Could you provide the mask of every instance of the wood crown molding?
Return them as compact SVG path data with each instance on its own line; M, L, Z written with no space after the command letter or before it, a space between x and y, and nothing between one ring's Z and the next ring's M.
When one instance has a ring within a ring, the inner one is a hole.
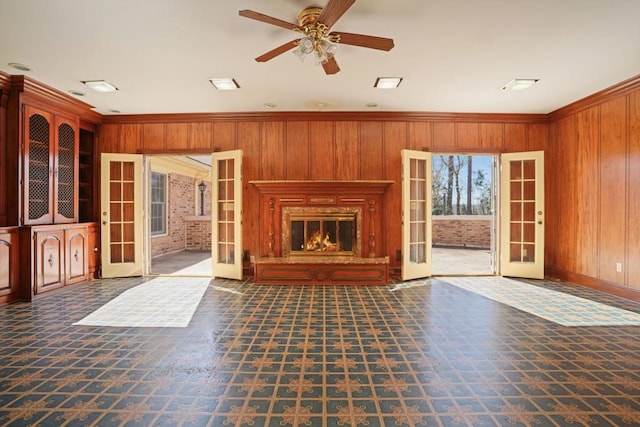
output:
M537 123L546 124L548 120L547 115L543 114L454 113L418 112L369 112L347 111L319 112L256 112L234 113L200 113L166 114L114 115L103 116L102 124L132 124L155 123L182 123L205 122L254 122L277 121L385 121L421 122L425 121L491 123Z
M76 99L60 91L26 76L22 75L10 75L10 89L11 93L22 94L28 97L32 96L40 99L60 109L65 112L79 116L81 120L92 123L98 124L102 122L102 115L92 110L93 106L82 101Z
M554 122L566 117L577 113L581 111L610 100L616 97L640 90L640 73L638 75L602 90L568 105L554 111L548 114L549 120L550 122Z
M10 87L11 77L10 75L1 71L0 72L0 90L8 89Z

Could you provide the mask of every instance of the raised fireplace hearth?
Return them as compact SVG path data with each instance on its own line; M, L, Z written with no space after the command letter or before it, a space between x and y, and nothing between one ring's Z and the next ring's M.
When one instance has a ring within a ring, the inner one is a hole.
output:
M385 210L384 203L386 189L393 181L251 181L259 191L260 209L260 233L259 238L260 254L254 261L254 276L256 284L387 284L389 258L384 256L385 250L383 243Z

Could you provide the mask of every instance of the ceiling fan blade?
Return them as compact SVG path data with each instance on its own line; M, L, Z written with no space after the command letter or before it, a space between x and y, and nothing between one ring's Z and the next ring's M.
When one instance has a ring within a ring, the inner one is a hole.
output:
M355 2L355 0L329 0L328 4L325 7L322 11L317 20L325 25L330 29L344 14Z
M286 21L266 15L250 10L241 10L238 15L248 18L252 19L277 26L287 29L294 30L302 30L302 28L296 24L290 23Z
M335 59L335 57L331 57L328 61L323 64L323 68L326 74L330 75L338 73L340 69Z
M393 39L367 35L341 32L332 32L331 35L339 35L339 43L381 50L388 51L394 47L394 43Z
M298 45L298 39L286 43L254 59L258 62L265 62L270 60L277 56L286 52L294 48Z

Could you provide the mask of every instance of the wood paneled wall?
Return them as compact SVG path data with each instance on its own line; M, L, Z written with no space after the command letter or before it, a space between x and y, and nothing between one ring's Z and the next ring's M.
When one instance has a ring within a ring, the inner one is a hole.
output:
M391 113L378 115L350 113L320 114L283 113L250 116L246 114L238 117L210 115L202 116L178 115L154 116L110 116L99 129L99 146L101 152L190 154L237 149L243 149L244 207L244 249L252 255L267 255L258 253L258 236L266 231L260 229L257 207L258 192L247 182L254 180L392 180L394 184L387 191L387 216L384 220L388 231L384 246L393 268L400 268L396 256L401 249L401 149L410 149L436 152L495 153L542 149L548 144L548 126L544 115L452 115L444 120L441 116L404 117L402 113Z
M8 94L10 83L10 79L7 74L0 72L0 172L0 199L0 227L7 225L7 198L6 173L8 161L7 144L7 116Z
M595 103L587 99L551 114L550 139L546 152L547 182L546 200L547 220L546 270L549 275L587 285L611 285L640 291L640 82L636 77L634 85L627 84L623 92L594 96ZM622 271L617 271L616 263L621 263Z

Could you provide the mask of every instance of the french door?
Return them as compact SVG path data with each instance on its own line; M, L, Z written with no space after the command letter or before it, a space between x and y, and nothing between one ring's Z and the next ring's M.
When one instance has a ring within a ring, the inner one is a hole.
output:
M212 186L213 190L212 201L212 269L214 276L229 278L238 280L242 279L242 256L243 252L242 237L242 151L238 150L212 153Z
M432 271L431 250L432 241L431 226L432 196L432 178L431 174L432 164L431 153L411 150L402 150L402 201L403 205L402 214L402 280L408 280L430 276Z
M103 278L138 276L143 275L143 199L142 195L143 165L142 155L102 153L101 158L101 221L102 274Z
M500 263L500 275L507 276L543 279L544 273L544 151L529 152L504 154L501 157L501 186L500 190L501 210L500 246L501 250Z

